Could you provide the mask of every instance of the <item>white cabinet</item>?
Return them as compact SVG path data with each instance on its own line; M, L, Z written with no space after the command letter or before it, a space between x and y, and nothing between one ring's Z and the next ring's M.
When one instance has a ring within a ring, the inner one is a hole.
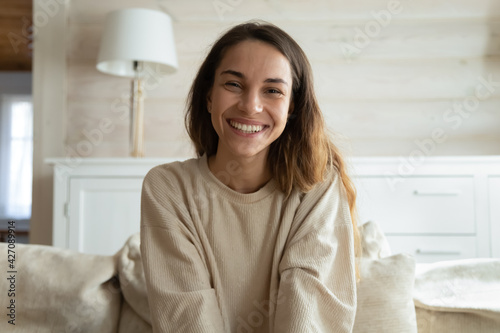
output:
M500 157L427 157L416 166L400 158L358 158L352 160L355 173L354 179L358 192L358 209L361 223L371 220L378 222L386 235L393 253L405 252L414 256L418 262L429 262L480 257L500 256L500 248L495 239L500 239Z
M354 180L357 187L360 222L371 220L378 222L387 236L393 253L405 252L414 255L418 262L428 262L466 258L500 256L500 157L462 157L428 158L416 168L404 168L400 158L352 158ZM92 254L113 254L119 250L129 236L140 230L140 193L144 176L153 166L170 162L175 159L82 159L70 165L65 159L52 159L47 161L54 165L54 210L53 245Z
M489 208L491 227L491 238L492 252L494 257L500 258L500 176L489 177L488 185L489 195Z
M150 169L156 165L173 161L165 159L82 159L77 163L69 164L66 159L51 159L46 162L54 165L54 205L53 246L72 249L84 253L111 255L117 252L123 245L129 236L140 231L140 198L143 178Z

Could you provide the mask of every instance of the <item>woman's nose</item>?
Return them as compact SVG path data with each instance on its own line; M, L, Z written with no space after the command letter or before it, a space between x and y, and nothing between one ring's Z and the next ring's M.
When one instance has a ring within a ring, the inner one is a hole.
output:
M239 105L240 110L248 114L252 114L259 113L263 111L263 106L262 104L261 97L258 91L248 91L241 95L242 98L240 102L240 107Z

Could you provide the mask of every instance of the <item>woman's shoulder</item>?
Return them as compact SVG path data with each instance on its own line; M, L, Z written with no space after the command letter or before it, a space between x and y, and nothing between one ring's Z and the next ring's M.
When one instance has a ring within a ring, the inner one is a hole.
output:
M306 192L296 189L292 193L292 198L295 194L298 198L298 201L302 207L313 207L320 201L335 201L344 197L344 187L338 169L331 165L325 172L322 180L318 182Z
M184 183L193 179L199 172L199 162L200 158L193 158L184 160L172 162L155 166L147 174L144 179L144 186L163 184L173 188L181 186Z
M312 195L316 193L322 193L326 191L330 191L333 189L339 189L339 182L341 183L340 175L338 170L335 166L331 165L324 171L322 180L316 183L306 194Z
M148 173L153 175L169 173L175 173L188 171L193 168L197 168L199 158L189 158L191 159L180 160L162 164L154 166Z

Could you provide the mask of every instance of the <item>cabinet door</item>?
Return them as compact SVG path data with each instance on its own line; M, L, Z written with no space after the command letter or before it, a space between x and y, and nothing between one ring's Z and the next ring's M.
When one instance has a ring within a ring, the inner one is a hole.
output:
M476 242L476 237L472 236L386 236L390 245L391 253L405 253L413 255L417 263L429 263L433 262L464 259L468 259L477 257Z
M475 235L475 219L473 177L436 177L424 176L422 177L409 177L395 181L389 177L359 177L355 180L359 195L359 210L361 222L372 220L378 222L384 232L389 235L448 235L452 234Z
M71 178L70 183L70 188L68 220L68 226L69 248L84 253L106 255L111 255L115 253L122 247L129 236L140 231L140 197L143 178L125 178Z
M488 182L489 186L489 203L490 223L491 233L492 255L493 257L500 258L500 176L496 176L494 177L490 177Z

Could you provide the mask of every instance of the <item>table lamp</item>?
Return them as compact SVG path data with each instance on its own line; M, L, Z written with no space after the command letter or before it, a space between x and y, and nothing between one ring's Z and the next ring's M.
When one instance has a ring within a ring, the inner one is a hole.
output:
M178 66L171 20L166 13L154 10L138 8L130 8L110 12L107 16L101 41L96 69L104 73L132 78L131 111L130 127L131 137L131 157L143 157L144 141L144 120L143 106L144 96L143 83L145 76L152 74L145 68L155 68L155 73L167 74L175 72Z

